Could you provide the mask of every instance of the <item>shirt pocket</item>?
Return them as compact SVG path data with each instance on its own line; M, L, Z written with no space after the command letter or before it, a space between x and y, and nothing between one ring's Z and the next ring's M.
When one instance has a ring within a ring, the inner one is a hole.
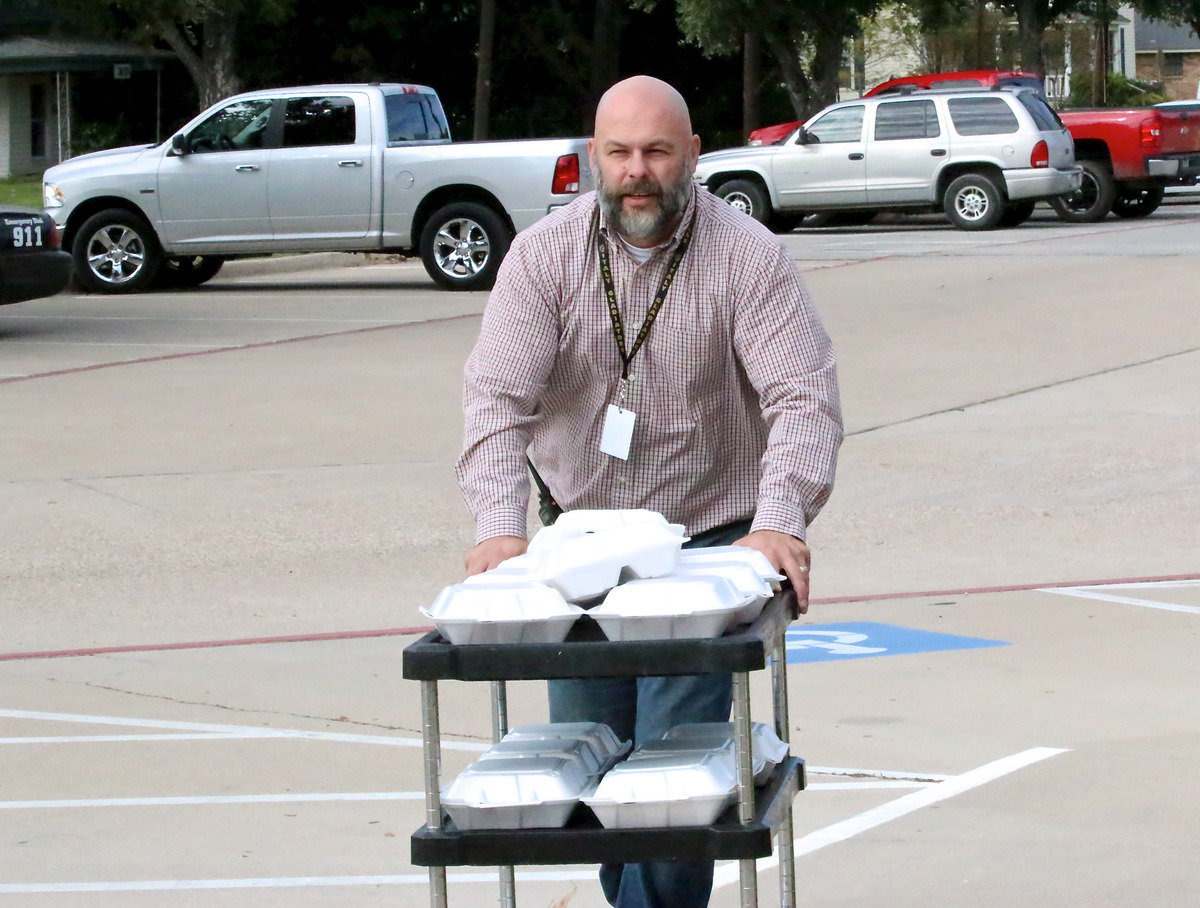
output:
M730 328L721 315L721 309L710 294L690 294L685 298L673 299L669 296L652 330L654 368L651 380L661 384L676 404L697 421L708 400L728 392L722 385L730 355Z

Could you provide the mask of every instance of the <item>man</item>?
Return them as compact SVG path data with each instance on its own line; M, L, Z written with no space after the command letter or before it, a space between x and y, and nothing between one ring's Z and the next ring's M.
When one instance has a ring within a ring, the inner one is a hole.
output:
M477 544L466 556L467 574L478 573L526 551L527 454L561 508L649 508L687 526L693 546L733 543L759 550L792 581L803 612L807 609L809 556L805 530L829 496L842 432L833 352L793 263L771 232L692 183L700 145L680 93L661 80L639 75L612 86L599 102L589 152L598 189L550 215L514 239L486 307L480 338L466 366L464 449L456 473L478 526ZM603 721L639 743L659 737L675 723L728 720L732 701L729 674L703 676L550 682L551 721ZM704 862L652 862L602 867L601 882L609 902L622 908L704 906L711 890L712 864Z

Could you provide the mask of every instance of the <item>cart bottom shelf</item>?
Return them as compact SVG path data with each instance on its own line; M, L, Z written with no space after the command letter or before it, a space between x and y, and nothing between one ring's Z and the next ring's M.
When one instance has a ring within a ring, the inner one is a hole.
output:
M711 826L631 829L604 829L585 805L578 805L564 828L463 831L447 820L442 829L419 828L411 838L411 861L416 866L486 866L599 863L656 860L724 860L764 857L772 852L772 834L789 808L792 794L805 787L804 762L789 756L778 766L768 783L756 789L754 820L747 824L738 824L736 805L729 808Z

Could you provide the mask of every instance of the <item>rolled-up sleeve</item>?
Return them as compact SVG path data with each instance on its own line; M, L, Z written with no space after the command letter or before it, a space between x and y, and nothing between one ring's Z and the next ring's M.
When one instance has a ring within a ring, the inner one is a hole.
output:
M758 396L769 439L761 461L762 472L752 530L777 530L804 539L808 528L832 492L838 449L844 436L833 347L811 304L811 300L794 263L782 248L776 246L753 281L747 285L736 302L733 339L736 354Z
M465 366L463 450L455 470L463 495L477 525L477 541L501 535L525 536L530 483L526 459L539 404L557 355L559 324L553 295L548 288L542 262L536 262L519 236L504 260L484 312L480 336Z

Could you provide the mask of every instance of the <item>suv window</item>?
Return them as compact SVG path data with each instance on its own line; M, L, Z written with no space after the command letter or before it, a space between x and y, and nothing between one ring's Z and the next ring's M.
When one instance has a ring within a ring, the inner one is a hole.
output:
M932 81L930 84L930 89L959 89L966 90L972 88L982 88L983 84L981 80L968 78L966 79L952 79Z
M1029 92L1022 92L1016 96L1020 102L1032 116L1040 131L1057 131L1065 128L1053 110L1040 98Z
M1014 133L1019 130L1019 123L1015 115L1002 97L992 98L961 98L948 100L948 107L955 130L962 136L987 135Z
M874 135L875 140L885 140L938 137L941 132L934 103L930 100L912 100L882 103L876 107Z
M273 102L269 100L248 100L231 103L213 114L190 132L188 136L188 148L193 153L208 153L262 148Z
M862 104L829 111L817 119L807 131L812 140L821 143L858 142L862 140L862 134L865 108Z
M351 145L355 143L356 126L354 101L350 97L335 96L331 97L310 97L289 99L285 106L282 146L286 148L297 147L341 145Z
M449 131L443 115L438 107L432 103L429 96L424 94L393 94L385 97L385 108L388 124L389 143L425 141L444 141L449 139Z

